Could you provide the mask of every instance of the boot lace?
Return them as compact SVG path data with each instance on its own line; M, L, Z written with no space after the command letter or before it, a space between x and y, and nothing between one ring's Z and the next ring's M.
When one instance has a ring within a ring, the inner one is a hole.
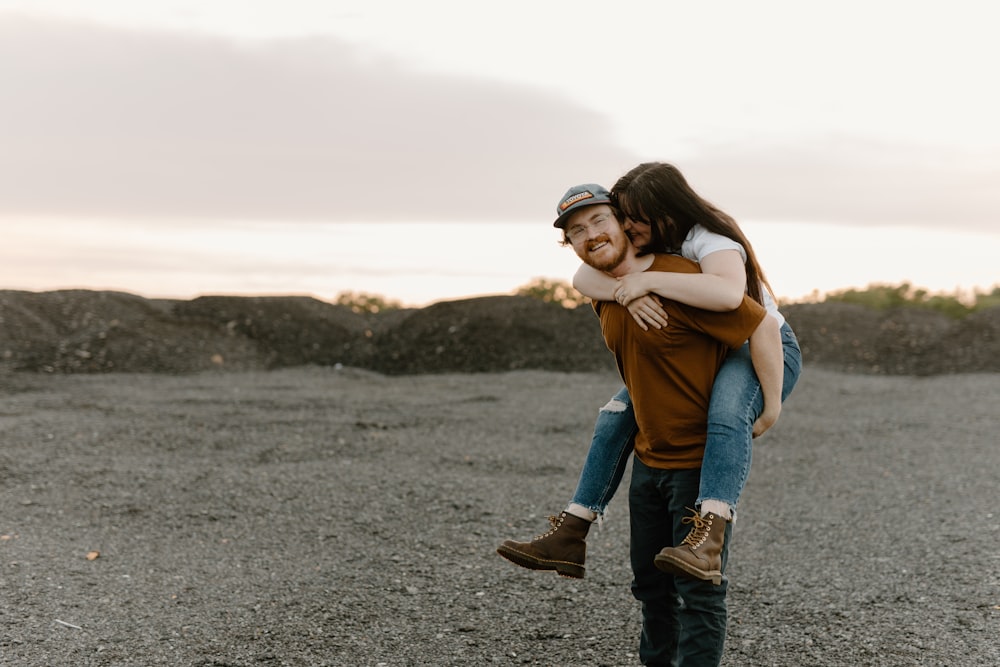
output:
M561 526L564 514L557 515L559 516L549 515L547 518L550 524L550 529L545 533L535 536L532 541L540 540L553 534Z
M693 524L691 530L681 543L681 545L687 545L694 549L702 545L707 538L711 527L711 521L704 519L699 512L690 508L685 508L692 512L692 515L682 519L682 523L687 524Z

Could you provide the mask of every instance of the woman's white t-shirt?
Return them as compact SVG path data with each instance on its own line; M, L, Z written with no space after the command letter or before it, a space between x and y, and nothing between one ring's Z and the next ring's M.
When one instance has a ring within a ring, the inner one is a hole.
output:
M725 236L712 232L700 225L694 225L682 244L681 249L682 256L700 263L704 257L721 250L738 250L745 264L747 260L746 251L741 244ZM764 306L769 314L777 320L780 326L784 324L785 320L771 294L762 283L761 289Z

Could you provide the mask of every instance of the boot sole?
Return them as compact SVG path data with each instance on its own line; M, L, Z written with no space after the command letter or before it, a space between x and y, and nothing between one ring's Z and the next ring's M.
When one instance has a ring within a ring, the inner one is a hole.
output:
M710 581L715 585L721 585L722 579L722 575L720 571L703 571L693 567L684 561L675 559L668 555L657 554L654 558L654 563L657 568L665 573L677 575L678 574L704 581Z
M561 576L568 578L583 579L585 574L585 567L578 564L561 561L542 560L507 547L502 545L496 550L499 555L513 563L524 568L533 570L546 571L554 570Z

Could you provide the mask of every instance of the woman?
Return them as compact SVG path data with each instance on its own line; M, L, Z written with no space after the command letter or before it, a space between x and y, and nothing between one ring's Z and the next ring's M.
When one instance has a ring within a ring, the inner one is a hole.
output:
M679 253L701 264L702 274L643 272L616 279L583 264L574 278L574 287L594 300L615 300L627 307L641 328L669 326L654 294L708 310L725 311L735 308L746 293L763 305L779 327L781 352L777 369L754 363L756 358L776 353L777 340L750 340L741 348L730 353L717 375L709 408L709 421L697 510L687 520L693 529L681 545L665 548L655 560L662 570L720 583L721 575L720 555L725 524L735 518L736 505L749 473L753 438L763 434L779 418L782 401L790 394L801 372L801 354L794 332L781 315L750 244L734 220L695 193L677 168L663 162L641 163L617 181L610 194L623 219L623 225L635 246L643 253ZM628 394L624 386L599 413L588 455L571 503L558 517L552 517L550 531L527 543L506 540L497 550L505 558L530 569L556 570L561 576L584 577L585 538L592 522L600 519L618 487L630 455L636 426Z

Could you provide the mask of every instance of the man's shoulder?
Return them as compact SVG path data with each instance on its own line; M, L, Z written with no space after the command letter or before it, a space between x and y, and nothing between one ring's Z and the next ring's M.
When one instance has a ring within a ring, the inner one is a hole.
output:
M700 265L696 262L682 256L674 254L665 254L657 253L653 255L653 261L648 270L694 273L701 272Z

